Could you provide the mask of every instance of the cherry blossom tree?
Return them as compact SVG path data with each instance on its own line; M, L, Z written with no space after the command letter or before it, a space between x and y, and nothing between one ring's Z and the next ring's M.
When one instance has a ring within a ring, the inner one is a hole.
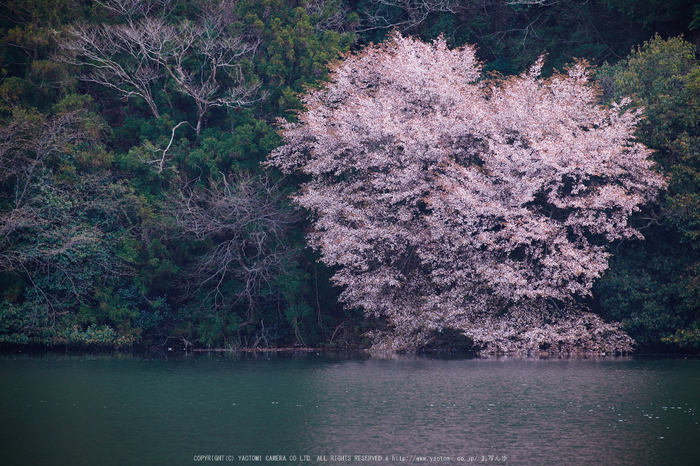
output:
M473 47L450 50L442 38L430 44L396 34L392 40L345 59L334 67L329 85L305 95L306 111L300 114L298 123L284 125L285 145L272 153L267 164L310 176L294 200L312 213L315 227L308 239L326 264L339 267L333 280L345 289L340 297L350 307L362 307L369 316L387 319L389 331L375 333L377 347L395 350L416 349L447 328L459 331L485 351L630 351L634 342L617 328L588 311L579 303L591 294L592 283L607 269L607 245L614 240L642 237L626 220L642 204L652 200L665 181L654 171L649 150L632 138L641 113L625 110L626 101L606 109L597 105L597 88L589 82L586 63L577 63L564 72L545 79L540 76L542 58L521 76L483 80Z

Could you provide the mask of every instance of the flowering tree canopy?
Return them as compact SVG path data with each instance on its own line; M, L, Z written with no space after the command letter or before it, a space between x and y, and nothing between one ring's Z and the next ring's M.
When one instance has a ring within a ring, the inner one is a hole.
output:
M473 47L450 50L441 38L430 44L397 35L392 40L349 57L334 67L329 85L309 92L298 122L284 127L286 144L272 153L268 163L288 173L297 171L311 176L295 201L313 213L315 229L308 237L327 265L339 266L333 280L344 288L341 298L350 306L364 308L369 315L387 317L392 332L378 335L383 345L396 350L425 345L430 334L448 328L458 330L486 350L503 351L555 348L561 351L613 351L630 349L632 341L618 329L576 305L607 267L607 244L616 239L642 237L628 222L629 215L654 197L665 181L653 171L648 149L632 139L639 112L624 111L625 102L607 109L596 105L597 89L590 84L585 63L575 64L564 74L541 78L542 59L521 76L483 81Z

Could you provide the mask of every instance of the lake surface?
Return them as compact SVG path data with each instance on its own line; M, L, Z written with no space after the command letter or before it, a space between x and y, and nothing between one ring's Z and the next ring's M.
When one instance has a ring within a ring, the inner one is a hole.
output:
M323 354L277 355L202 354L179 357L123 355L81 356L51 353L40 355L0 355L0 465L181 465L223 463L292 464L327 464L356 463L406 464L431 463L453 464L486 463L518 465L700 465L700 360L649 358L554 359L411 357L336 356Z

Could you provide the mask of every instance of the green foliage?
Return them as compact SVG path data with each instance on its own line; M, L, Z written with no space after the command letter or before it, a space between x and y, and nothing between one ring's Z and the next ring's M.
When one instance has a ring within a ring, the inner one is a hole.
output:
M269 93L267 100L262 106L263 112L283 116L287 110L300 109L301 105L296 93L302 92L305 86L314 85L323 79L328 71L328 63L338 58L348 50L354 39L353 34L324 28L324 20L340 12L340 2L332 1L325 2L322 14L315 13L306 7L310 3L302 0L242 0L236 5L242 22L236 26L260 38L260 46L253 61L250 65L251 70L263 84L263 90Z
M218 179L231 173L259 173L259 163L280 141L271 121L301 107L296 93L325 79L328 63L348 51L354 36L345 30L341 0L322 2L321 9L306 1L236 1L228 33L245 37L251 43L258 43L255 54L240 63L240 71L247 83L259 82L266 99L247 109L197 108L186 95L176 92L175 75L161 79L153 89L153 103L161 116L155 119L146 102L130 99L108 87L75 79L87 70L49 59L57 50L64 26L84 18L91 24L125 24L127 19L100 5L76 0L6 2L9 14L0 18L0 59L5 69L0 85L0 112L13 116L6 123L8 132L19 128L27 141L52 126L69 142L42 156L26 146L8 155L6 162L18 166L36 162L37 169L27 176L5 176L0 181L0 213L5 222L21 217L0 246L0 256L7 258L0 273L3 292L0 311L0 341L16 343L119 346L160 341L164 338L195 339L206 345L271 344L323 340L309 303L308 280L295 254L288 255L268 284L260 288L253 314L245 301L224 310L212 305L206 286L185 298L181 290L197 288L187 273L227 238L215 235L194 238L183 234L172 218L172 195L179 179ZM205 5L201 2L179 1L167 18L171 24L198 21ZM238 296L245 284L235 270L217 291L229 296ZM297 251L304 242L299 230L272 247ZM59 126L61 115L79 115L78 126ZM26 187L26 196L20 201L12 196ZM192 55L182 65L197 68ZM182 121L191 123L172 131ZM192 125L202 123L199 134Z
M630 53L626 60L613 66L607 65L598 70L607 100L629 95L634 105L645 108L645 118L638 130L638 139L655 151L654 158L668 179L668 192L660 199L659 212L649 211L640 216L639 222L651 222L645 233L647 244L622 246L611 263L611 270L601 281L598 288L602 306L613 318L622 320L632 335L642 344L675 344L696 347L699 341L697 332L700 289L698 274L700 267L700 109L700 63L695 56L695 47L680 38L663 39L658 35Z
M668 244L659 244L650 238L643 245L635 244L618 249L610 262L610 268L594 288L601 308L606 311L609 318L622 322L624 327L642 347L652 347L657 346L671 336L677 329L685 324L684 312L693 311L684 306L682 295L690 283L682 278L689 265L689 261L675 255L673 251L668 250Z
M120 276L130 271L115 253L116 238L123 234L123 223L132 208L127 202L131 195L128 187L111 174L111 156L99 142L104 130L102 119L90 112L91 98L83 96L70 95L53 105L51 116L15 108L12 120L0 129L4 143L0 155L0 232L0 271L9 287L5 293L0 319L5 342L44 344L94 344L118 346L133 344L138 338L139 330L132 327L133 312L118 301L113 284Z
M695 1L691 0L647 0L643 1L635 0L606 0L606 4L615 10L623 12L634 21L644 26L645 28L662 32L666 34L677 34L683 31L683 27L692 29L693 22L697 20L697 5Z
M364 45L381 42L394 27L404 32L419 36L424 40L433 40L442 34L452 47L468 43L478 45L478 55L485 63L485 69L506 74L516 74L522 72L542 54L547 53L547 73L554 68L559 70L576 59L585 59L595 64L622 56L634 45L647 38L649 33L634 23L626 14L615 9L602 0L561 0L553 2L524 2L496 0L452 2L450 11L434 11L425 17L421 12L420 2L392 2L396 5L403 4L402 8L368 0L357 0L352 3L360 14L359 41Z
M698 323L694 322L689 328L678 329L672 337L667 337L663 338L664 343L668 343L677 345L681 348L687 348L697 350L700 346L700 329Z
M179 152L179 157L184 171L206 177L219 177L223 174L240 171L255 172L259 170L259 163L264 160L267 154L279 144L279 137L276 131L265 122L249 118L246 122L233 126L232 131L225 131L215 128L205 130L200 137L196 146L189 150Z
M297 223L276 240L272 249L288 252L280 268L258 292L253 313L245 302L218 308L206 284L202 288L190 273L229 238L221 234L190 235L177 225L173 206L183 179L205 191L224 176L261 173L259 162L280 143L273 123L279 118L293 119L304 90L324 83L329 64L354 48L382 40L392 27L371 28L369 14L399 23L411 19L410 11L367 0L237 0L226 33L257 45L255 52L237 64L246 84L260 83L259 100L244 108L200 107L165 74L153 85L153 102L160 116L156 119L146 101L129 98L113 89L80 79L89 69L54 60L68 24L127 24L127 19L91 0L6 0L0 20L0 153L0 344L49 344L122 347L162 343L171 338L213 346L296 344L347 347L373 326L357 311L343 309L329 280L333 273L304 248L303 223ZM608 99L629 95L648 110L638 137L656 150L657 161L669 178L669 191L652 217L645 245L623 244L597 291L601 306L611 317L622 320L641 343L698 347L700 296L700 142L698 138L700 75L694 49L688 42L655 38L617 65L605 66L599 75ZM596 61L615 60L656 31L667 35L683 32L692 39L700 21L700 9L692 1L568 0L529 3L491 0L453 2L451 11L434 11L406 30L427 40L443 35L451 46L475 42L487 69L507 74L517 73L545 51L548 65L559 68L574 57ZM157 7L153 14L166 16L169 24L199 21L206 2L179 0L171 10ZM240 295L245 284L238 264L218 290L229 298ZM277 206L287 210L286 196L297 180L283 180ZM191 72L203 67L193 53L182 64ZM237 76L217 76L222 87L237 86Z
M10 110L5 105L9 102L14 105L32 106L44 108L68 92L74 91L75 80L66 66L49 60L56 46L53 34L53 28L86 15L85 2L78 0L9 0L3 2L3 14L0 18L0 65L4 72L9 72L8 79L12 80L11 84L5 82L0 85L0 95L4 101L0 106L0 110Z

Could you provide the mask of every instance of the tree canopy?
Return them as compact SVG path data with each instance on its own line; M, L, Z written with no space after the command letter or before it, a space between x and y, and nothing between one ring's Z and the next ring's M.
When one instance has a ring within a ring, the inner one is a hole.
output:
M520 76L483 82L472 46L451 50L441 38L430 44L397 35L391 40L347 58L331 70L331 83L303 98L307 109L299 115L299 123L285 126L286 144L272 153L270 163L290 172L297 170L312 177L294 199L313 213L315 231L308 236L326 264L340 267L333 280L344 288L341 298L349 305L362 307L372 316L387 316L395 334L392 344L399 348L424 345L427 332L458 328L481 345L500 352L566 344L569 336L558 330L565 320L576 318L576 300L590 295L593 282L606 270L609 254L605 245L622 238L642 237L628 222L629 215L654 198L665 182L652 168L650 151L632 137L641 113L621 108L629 101L606 108L597 105L596 87L590 85L585 63L574 64L566 73L541 79L542 59ZM610 342L599 335L604 324L597 322L589 330L590 345L613 351L627 349L628 342L608 328ZM527 332L548 320L553 322L551 330L527 336Z
M367 346L371 339L404 348L496 348L551 347L551 351L629 347L626 331L644 351L698 351L699 344L698 91L699 10L693 1L569 0L546 1L479 0L3 0L0 19L0 349L12 344L116 347ZM327 142L348 149L327 160L330 172L309 152L284 162L278 150L275 163L301 175L285 176L275 167L261 165L286 135L302 134L312 113ZM338 91L340 71L372 58L387 68L398 58L393 30L412 36L413 45L442 38L425 49L403 79L386 72L347 73L347 96ZM307 187L334 185L340 204L316 207ZM610 161L629 154L629 165L608 163L597 146L619 147ZM658 184L644 175L650 171L662 173L668 184L653 201ZM376 274L376 290L347 285ZM651 149L656 168L646 164L639 142ZM301 124L278 132L280 119ZM290 196L310 207L312 215L291 203ZM325 117L337 118L336 127L322 127ZM628 96L631 103L612 108Z

